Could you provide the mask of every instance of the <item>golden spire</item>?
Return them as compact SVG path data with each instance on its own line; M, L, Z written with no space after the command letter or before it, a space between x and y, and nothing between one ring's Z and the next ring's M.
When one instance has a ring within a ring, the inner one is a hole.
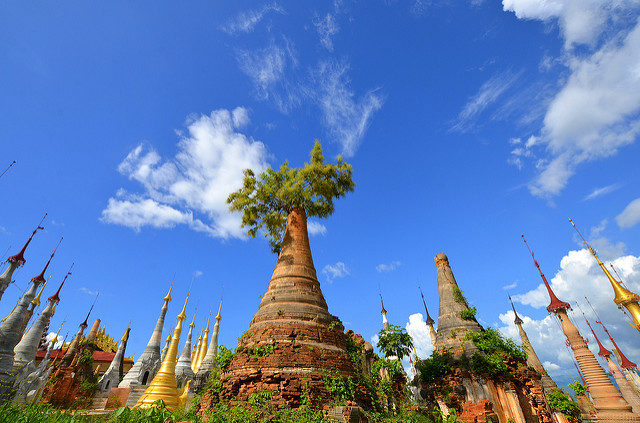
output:
M5 317L2 319L0 319L0 322L5 322L11 315L15 310L20 300L19 298L17 303L16 301L16 303L9 314Z
M31 304L37 307L38 306L41 304L40 298L43 291L49 280L51 276L49 276L41 288L37 295L31 302Z
M57 341L61 330L65 322L66 321L63 321L57 332L52 340L51 339L52 346L55 346L55 344Z
M186 319L185 311L189 295L188 293L184 306L181 312L177 317L177 324L174 330L168 350L163 359L160 369L148 387L138 401L135 407L146 408L152 407L154 402L158 400L163 400L167 408L171 410L178 408L181 400L177 388L175 370L177 359L178 345L180 341L183 320Z
M195 319L197 312L197 308L194 309L194 314L192 320L192 321L189 326L190 327L195 327Z
M199 336L195 354L192 360L192 364L194 373L196 373L199 367L198 359L200 355L202 348L203 333L202 330Z
M199 369L203 361L207 351L208 347L208 335L210 331L209 327L210 325L211 312L210 311L208 318L207 324L205 329L204 331L204 335L202 339L202 344L199 352L197 356L197 369Z
M164 301L169 302L172 300L171 295L172 288L173 284L173 280L171 280L170 286L169 290L167 294L164 298Z
M604 264L599 258L595 250L589 245L575 225L571 218L569 220L581 238L591 254L595 257L599 266L604 272L612 286L615 295L614 298L614 302L619 308L624 307L628 310L633 320L633 324L629 324L640 332L640 304L639 306L640 297L638 294L634 293L623 287L621 283L614 278Z
M121 342L127 342L129 337L130 331L130 323L129 323L125 332L122 338L121 337Z

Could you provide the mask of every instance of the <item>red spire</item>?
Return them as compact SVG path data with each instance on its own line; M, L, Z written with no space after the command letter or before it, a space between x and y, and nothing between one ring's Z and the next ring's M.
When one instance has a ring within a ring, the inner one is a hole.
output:
M62 283L61 284L55 294L49 297L48 300L54 302L59 303L60 301L59 294L67 278L71 275L71 271L74 265L74 263L72 263L68 272L63 279Z
M87 327L88 325L88 319L94 307L96 302L99 295L99 293L98 293L95 298L85 319L80 325L81 326Z
M555 312L561 309L571 309L570 304L562 301L558 299L547 281L545 276L541 270L539 264L535 258L534 254L528 245L523 234L522 238L530 253L536 266L547 289L551 300L550 304L547 308L548 312Z
M39 229L44 229L44 227L40 226L48 214L46 212L44 216L41 220L23 247L18 254L15 255L8 258L7 261L12 263L17 261L19 266L24 264L26 261L24 258L24 254L28 245L31 241L33 237Z
M592 309L597 318L596 323L600 324L603 328L606 333L620 356L621 366L623 369L634 368L638 366L629 360L623 353L620 349L615 341L601 320L593 307L586 296L585 299Z
M56 247L52 252L50 257L42 271L39 275L33 278L32 279L33 282L44 283L45 281L44 274L50 263L55 254L57 249L62 241L63 237L62 236Z
M431 317L429 314L424 297L420 285L419 288L422 299L426 314L426 324L428 325L432 325L436 322Z
M599 350L598 355L605 357L613 355L612 354L612 352L608 350L604 347L595 333L595 332L587 319L585 317L585 320L596 340L599 347Z

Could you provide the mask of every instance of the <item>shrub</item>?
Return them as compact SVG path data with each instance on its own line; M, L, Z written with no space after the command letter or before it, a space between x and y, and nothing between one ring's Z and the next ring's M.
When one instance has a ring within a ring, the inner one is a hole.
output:
M225 370L227 369L233 357L234 353L229 349L222 345L219 345L217 355L216 353L215 359L216 363L220 369Z
M461 311L460 313L460 317L465 320L475 320L476 313L477 311L476 307L471 307L473 308L468 308Z
M341 404L348 400L354 400L355 392L355 386L351 377L344 377L336 371L324 371L323 380L325 387L330 394Z
M502 336L498 330L490 328L482 332L470 332L466 335L466 339L470 339L479 350L487 354L494 354L496 353L503 354L510 357L519 362L526 362L527 356L523 348L519 346L513 341Z
M584 395L587 389L587 384L583 385L582 383L578 381L574 381L573 383L569 383L568 386L575 392L576 396L579 396Z
M468 304L466 299L459 287L455 286L453 288L453 299L460 304L467 306Z
M571 399L569 395L565 392L559 389L555 389L547 396L547 400L549 405L552 410L560 412L570 419L580 419L580 409L577 403Z
M446 352L442 353L434 352L431 357L424 360L417 361L416 366L417 370L419 371L422 382L427 383L431 383L442 377L446 376L450 372L451 366L450 366L452 359L451 353Z
M376 346L384 353L386 357L395 356L402 360L403 357L409 355L413 346L413 342L410 335L406 331L405 329L399 326L390 325L388 329L383 329L379 334L379 339Z
M276 348L276 346L272 344L268 344L266 345L260 346L256 346L252 348L252 354L250 354L254 357L263 357L268 356L274 352Z

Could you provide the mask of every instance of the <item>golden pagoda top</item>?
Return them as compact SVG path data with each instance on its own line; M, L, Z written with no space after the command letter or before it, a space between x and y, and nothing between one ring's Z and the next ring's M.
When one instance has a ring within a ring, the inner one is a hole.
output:
M31 302L31 304L35 306L39 306L41 303L41 299L40 301L41 295L48 282L48 280L52 277L50 276L49 276L42 286L40 290L36 296Z
M197 308L194 309L194 314L192 320L192 321L189 325L189 327L195 327L195 319L197 312Z
M630 303L638 303L640 296L628 290L618 281L614 278L604 264L599 258L595 250L588 244L572 220L573 219L568 219L576 230L583 242L590 252L596 259L598 264L604 272L612 286L615 294L614 301L617 306L625 306Z
M164 298L165 303L166 302L170 302L172 300L171 295L172 288L173 284L173 280L171 280L170 286L169 290L167 294Z

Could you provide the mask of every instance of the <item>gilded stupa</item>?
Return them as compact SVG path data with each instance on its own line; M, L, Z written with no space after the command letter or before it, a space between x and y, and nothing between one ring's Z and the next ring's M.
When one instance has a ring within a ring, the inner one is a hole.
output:
M584 245L588 248L589 252L594 256L598 264L605 274L610 282L614 292L614 303L620 308L625 307L630 315L633 322L632 326L637 330L640 331L640 296L637 294L630 291L614 278L601 260L594 249L588 244L572 220L570 218L569 220L583 241Z
M136 407L143 408L151 408L156 400L163 400L167 408L172 410L178 408L183 400L177 388L175 369L177 362L177 356L182 327L182 323L186 318L186 308L189 297L188 293L182 310L177 317L177 324L173 332L170 345L159 370L143 394L138 400ZM189 383L187 382L183 389L185 395L188 389Z

